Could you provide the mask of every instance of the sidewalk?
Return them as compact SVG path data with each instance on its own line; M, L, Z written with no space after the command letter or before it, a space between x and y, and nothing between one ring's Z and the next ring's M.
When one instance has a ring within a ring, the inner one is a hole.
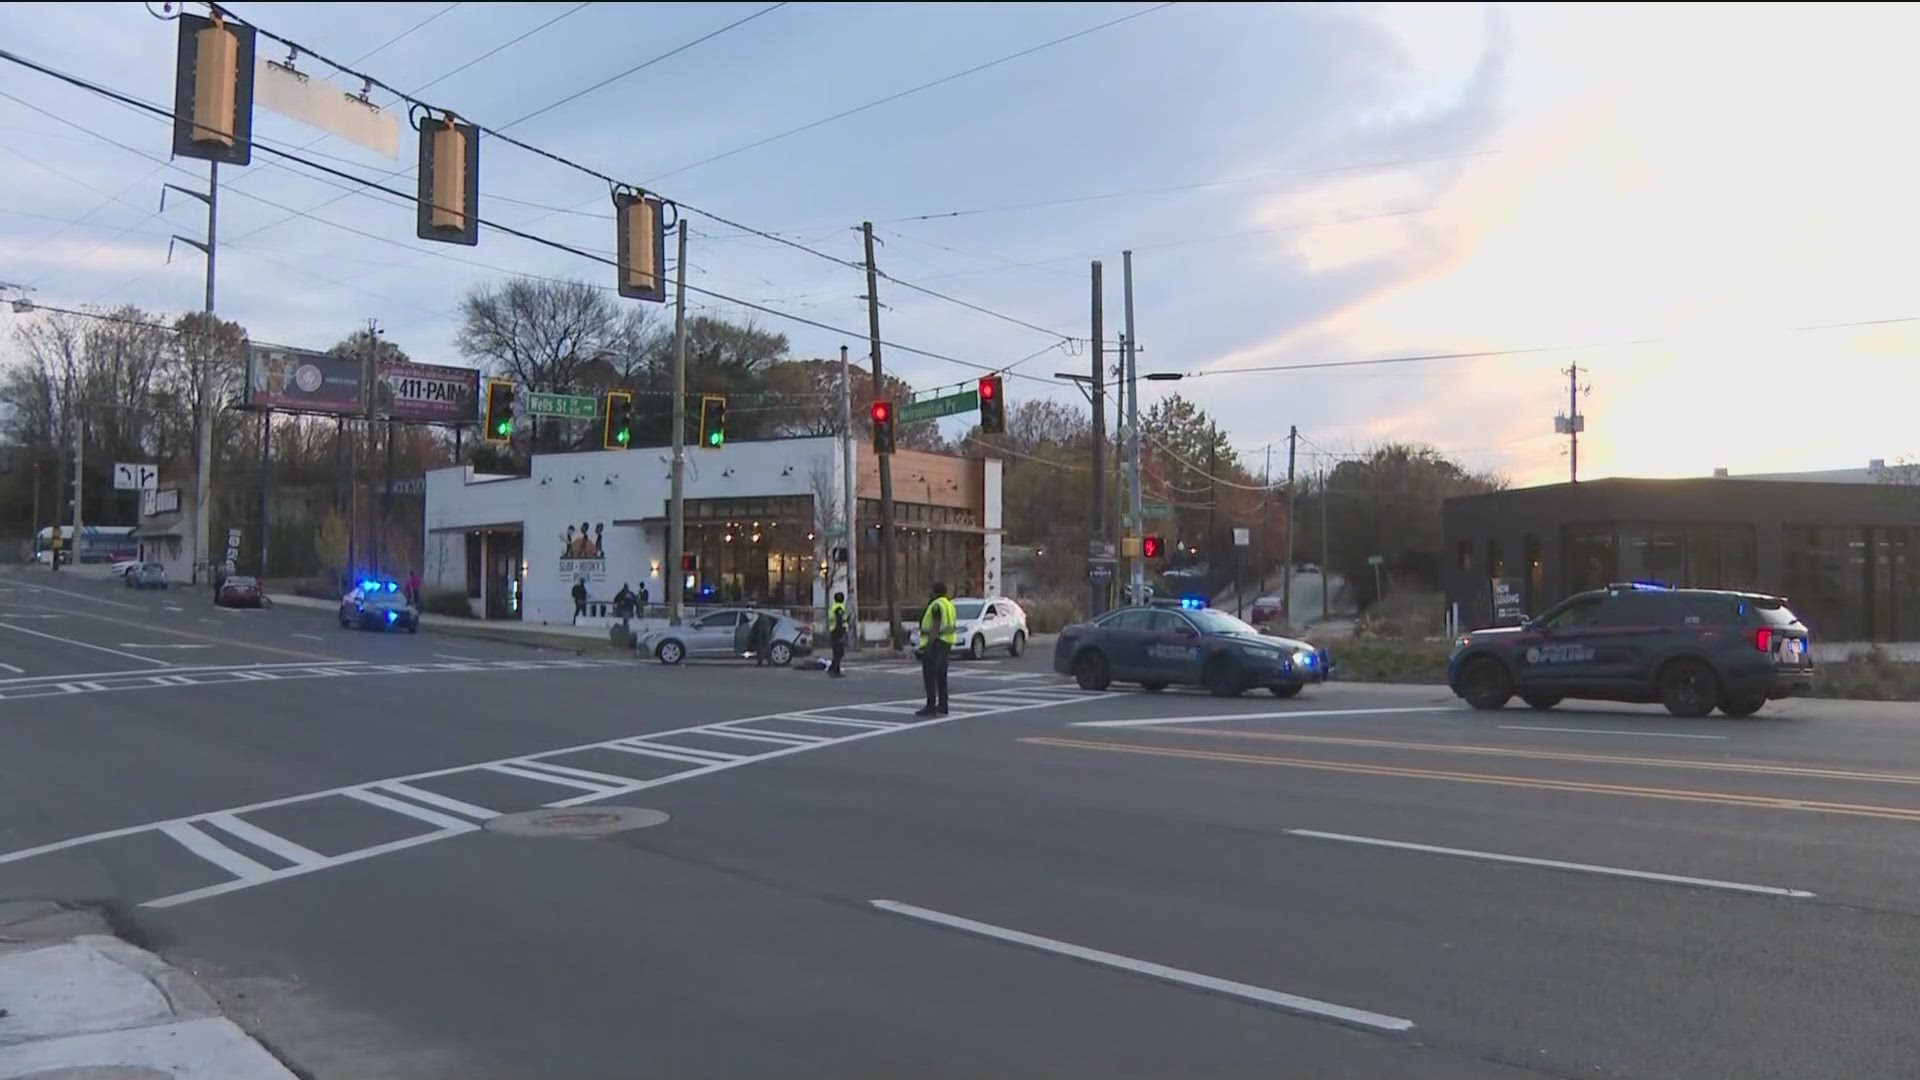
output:
M584 627L549 625L533 625L511 620L485 620L451 617L424 612L419 616L422 628L450 635L522 644L527 646L570 649L578 651L615 651L607 627ZM268 596L274 605L337 613L339 602L275 593Z
M295 1080L295 1075L221 1012L211 997L187 973L113 936L99 915L41 901L0 902L0 1080L23 1080L30 1077L164 1077L173 1080Z

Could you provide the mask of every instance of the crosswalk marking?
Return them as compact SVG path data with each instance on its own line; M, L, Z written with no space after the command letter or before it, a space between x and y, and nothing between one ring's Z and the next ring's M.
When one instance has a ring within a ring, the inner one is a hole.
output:
M1039 703L1024 694L1012 699L997 691L955 695L956 714L919 723L854 720L837 714L859 706L842 705L727 720L387 778L74 837L0 855L0 866L122 838L161 834L192 857L226 872L232 880L144 900L128 897L142 907L171 908L475 832L499 812L440 794L422 785L444 778L490 773L515 776L580 792L543 803L549 809L577 806L792 755L969 718L1101 700L1112 695L1047 692ZM424 831L334 855L323 855L253 824L247 817L269 809L315 810L334 797L344 797L428 826ZM670 741L674 737L718 736L752 734L751 724L774 721L818 723L842 729L836 736L812 742L780 742L774 732L751 744L755 752L736 754L680 746ZM595 750L613 750L671 763L675 767L663 775L642 779L583 769L554 760ZM213 830L292 864L276 869L216 839ZM878 702L889 709L912 711L911 702Z
M761 733L752 733L721 725L716 725L708 730L710 734L739 739L787 745L809 745L829 741L827 737Z
M383 675L573 669L626 665L623 660L570 658L562 660L519 660L466 663L440 661L405 663L364 664L357 661L329 661L325 663L178 667L155 672L91 673L88 677L62 676L29 677L0 680L0 701L73 694L322 678Z

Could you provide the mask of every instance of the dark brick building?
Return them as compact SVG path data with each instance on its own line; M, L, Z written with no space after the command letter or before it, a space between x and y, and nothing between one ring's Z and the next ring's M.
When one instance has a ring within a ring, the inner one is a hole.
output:
M1920 641L1920 485L1715 477L1671 480L1607 479L1453 498L1443 506L1443 531L1449 558L1444 577L1448 601L1458 604L1464 626L1484 625L1490 620L1493 579L1504 579L1533 614L1574 593L1619 581L1649 581L1677 586L1743 588L1785 595L1816 634L1830 641Z

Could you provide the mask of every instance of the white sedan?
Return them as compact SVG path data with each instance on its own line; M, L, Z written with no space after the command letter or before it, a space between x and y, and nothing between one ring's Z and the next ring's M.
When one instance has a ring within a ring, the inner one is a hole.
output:
M990 649L1006 648L1011 656L1019 657L1024 652L1029 636L1025 611L1014 601L1004 597L983 598L962 598L953 600L957 621L956 638L957 648L973 659L982 659Z

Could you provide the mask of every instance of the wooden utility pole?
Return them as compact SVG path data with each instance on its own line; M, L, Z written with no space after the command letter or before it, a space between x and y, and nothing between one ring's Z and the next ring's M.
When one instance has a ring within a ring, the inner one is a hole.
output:
M1091 572L1092 558L1105 538L1109 509L1107 499L1105 458L1106 424L1104 410L1103 285L1102 264L1097 259L1091 263L1091 319L1092 429L1091 498L1089 561L1089 616L1100 615L1106 608L1107 584L1094 579Z
M1320 566L1323 598L1322 611L1323 620L1330 619L1330 599L1332 586L1330 578L1330 535L1328 521L1328 504L1331 493L1330 484L1331 470L1322 475L1320 498L1320 524L1322 558Z
M1574 363L1565 372L1569 378L1569 405L1566 415L1556 418L1556 432L1569 436L1570 483L1578 483L1578 436L1584 428L1584 418L1579 411L1579 397L1580 393L1579 376L1581 369Z
M876 453L880 490L880 554L883 601L886 607L890 646L896 650L904 648L904 635L900 619L895 563L894 509L890 454ZM872 388L876 401L885 395L880 333L873 228L869 221L862 224L866 270Z
M1294 488L1297 442L1297 426L1290 426L1288 441L1287 476L1286 480L1287 498L1282 575L1282 619L1291 630L1293 624L1291 618L1291 585L1293 577L1294 531Z

